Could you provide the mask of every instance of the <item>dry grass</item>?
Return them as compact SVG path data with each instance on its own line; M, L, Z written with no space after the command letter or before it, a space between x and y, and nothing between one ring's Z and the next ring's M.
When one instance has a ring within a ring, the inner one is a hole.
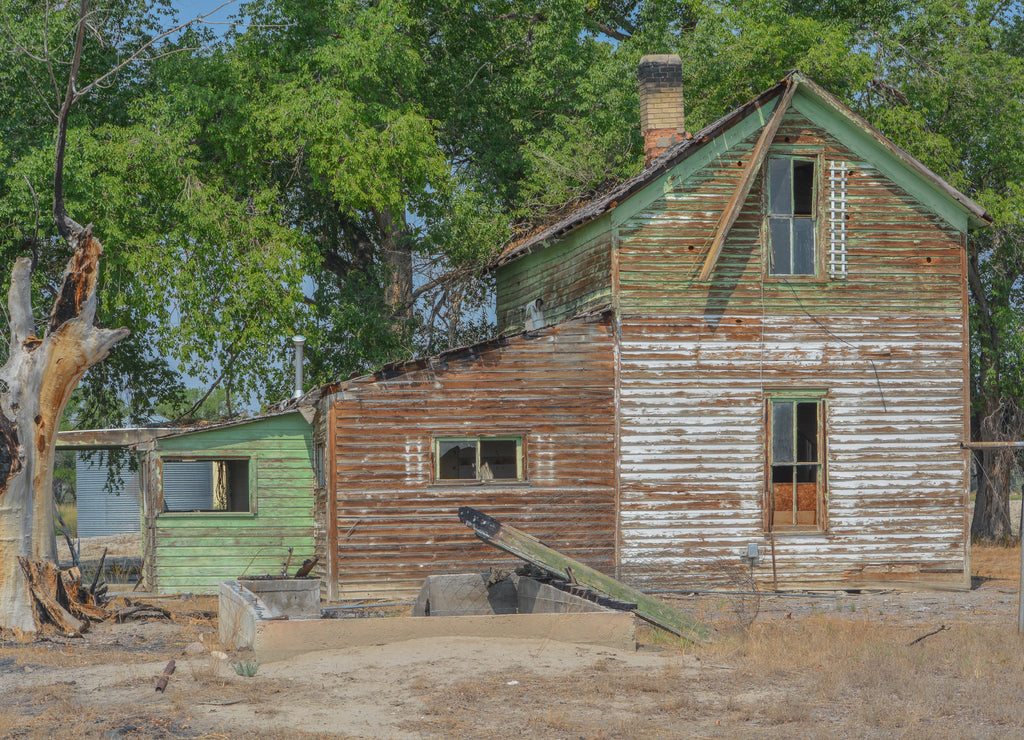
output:
M1008 548L989 545L974 545L971 550L971 564L972 576L978 578L1019 581L1021 550L1020 545Z
M977 624L961 617L939 616L950 627L913 645L909 643L940 625L918 619L898 620L868 608L856 609L854 596L840 613L819 613L796 619L763 617L745 629L728 601L705 600L687 609L716 628L715 641L701 647L689 646L674 637L644 626L638 632L639 640L666 655L666 669L655 673L619 669L614 662L597 662L583 672L565 677L516 673L520 685L508 688L505 675L494 675L440 689L424 686L421 695L427 712L418 728L431 736L531 735L551 738L718 737L855 737L884 738L1018 737L1024 735L1024 652L1014 622ZM972 555L974 575L984 579L1018 579L1020 549L976 547Z
M820 733L870 737L1013 736L1024 726L1024 708L1018 698L1024 693L1024 661L1014 626L976 628L962 623L912 646L907 644L924 632L919 628L894 627L879 622L819 617L793 622L755 625L749 632L737 632L698 651L704 668L692 669L679 660L660 673L593 669L561 679L529 674L519 676L520 686L510 687L497 675L432 692L426 699L426 721L432 734L483 737L516 728L517 734L551 737L664 737L696 735L816 736Z

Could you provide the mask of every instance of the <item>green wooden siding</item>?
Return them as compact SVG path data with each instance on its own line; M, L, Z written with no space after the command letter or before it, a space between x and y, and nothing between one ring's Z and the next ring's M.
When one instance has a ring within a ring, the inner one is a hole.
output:
M621 291L618 299L623 313L698 313L712 319L717 314L764 310L770 314L824 315L851 314L955 312L960 310L961 251L960 233L875 168L793 109L786 116L768 156L805 156L846 162L849 169L847 218L849 273L847 280L811 279L797 277L764 279L766 254L762 246L764 173L758 177L717 262L710 283L698 280L718 219L741 176L758 134L751 135L617 228Z
M549 325L563 321L587 310L609 305L611 290L611 228L607 215L579 228L558 243L517 260L499 271L497 283L496 309L499 331L521 331L524 327L526 304L538 298L543 299L545 320Z
M155 519L154 577L156 590L162 593L215 591L220 581L244 575L279 574L288 556L287 547L293 547L291 571L313 554L313 530L314 480L312 429L299 413L292 413L160 440L157 451L161 458L192 456L205 458L250 456L250 484L255 490L255 512L160 513Z

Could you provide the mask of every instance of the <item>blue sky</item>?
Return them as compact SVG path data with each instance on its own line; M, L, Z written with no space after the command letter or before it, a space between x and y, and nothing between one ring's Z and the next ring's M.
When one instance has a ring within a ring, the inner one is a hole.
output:
M175 0L174 5L178 10L181 21L186 21L211 11L221 5L224 0ZM226 22L229 16L237 12L243 0L235 0L212 16L206 22L222 23Z

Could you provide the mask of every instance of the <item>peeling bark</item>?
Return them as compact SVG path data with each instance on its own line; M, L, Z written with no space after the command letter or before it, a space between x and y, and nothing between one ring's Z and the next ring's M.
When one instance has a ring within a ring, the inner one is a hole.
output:
M31 260L23 257L15 262L8 299L11 331L9 359L0 370L0 628L16 628L29 633L39 628L33 613L31 592L18 561L19 557L37 561L56 561L56 543L53 524L52 478L55 440L62 414L70 395L88 368L105 358L113 346L130 333L124 328L111 330L95 326L97 273L102 247L88 227L72 234L69 240L76 249L66 268L62 285L42 338L35 337L31 305Z

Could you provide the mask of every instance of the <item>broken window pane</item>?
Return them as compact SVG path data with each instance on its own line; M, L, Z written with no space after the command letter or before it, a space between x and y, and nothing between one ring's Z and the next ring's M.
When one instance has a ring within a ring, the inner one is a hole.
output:
M770 213L789 216L793 213L791 180L790 175L791 159L770 159L769 164L769 197Z
M516 450L517 445L515 440L480 440L480 476L481 480L498 479L516 479L518 475Z
M440 480L516 480L522 477L522 438L476 438L474 439L458 439L436 440L436 468L435 479Z
M770 275L814 275L816 258L815 247L815 204L814 181L815 161L784 158L769 159L768 183L769 195L769 239L771 246Z
M820 528L824 490L823 469L821 460L823 440L820 424L822 401L817 399L770 399L771 422L770 475L770 497L768 505L772 507L772 515L768 519L771 527Z
M438 477L444 479L476 479L476 441L464 440L457 441L442 441L438 443L439 463Z
M249 477L249 459L232 459L228 460L164 460L161 480L164 510L172 512L251 512Z
M792 214L799 216L813 216L814 188L813 178L814 174L814 161L807 161L793 160L793 207Z
M796 404L797 409L796 430L797 462L817 462L817 449L818 403L801 402Z
M815 271L814 240L814 221L808 218L793 218L792 223L792 274L805 275L813 275Z

